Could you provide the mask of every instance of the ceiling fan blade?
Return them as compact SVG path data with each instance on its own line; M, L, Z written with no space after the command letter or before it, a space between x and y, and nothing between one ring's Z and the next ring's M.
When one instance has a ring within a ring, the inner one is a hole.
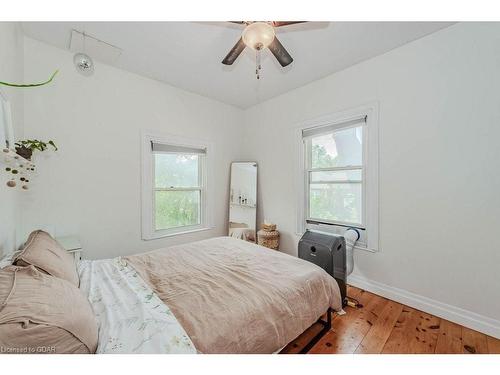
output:
M304 23L308 21L272 21L272 25L275 27L287 26L288 25L300 23Z
M243 41L241 37L240 38L227 55L223 60L222 63L226 65L232 65L245 48L246 46Z
M269 49L276 58L281 65L283 67L284 67L290 64L293 60L293 59L276 37L275 37L273 41L268 47Z

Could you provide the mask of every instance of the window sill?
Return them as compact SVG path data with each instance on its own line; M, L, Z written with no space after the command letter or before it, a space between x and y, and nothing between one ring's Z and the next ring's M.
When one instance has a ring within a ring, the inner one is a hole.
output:
M149 235L145 236L142 237L142 240L147 241L176 236L181 235L189 234L199 232L211 230L215 228L214 226L207 226L209 227L204 227L193 229L182 230L174 232L153 233Z
M354 248L356 250L360 250L365 251L371 253L376 253L380 251L380 250L373 249L369 248L364 245L355 245ZM294 234L300 239L303 235L303 233L298 233L298 232ZM335 233L330 233L333 234Z
M356 250L360 250L372 253L376 253L380 251L378 250L369 248L365 246L361 246L355 245L354 248Z

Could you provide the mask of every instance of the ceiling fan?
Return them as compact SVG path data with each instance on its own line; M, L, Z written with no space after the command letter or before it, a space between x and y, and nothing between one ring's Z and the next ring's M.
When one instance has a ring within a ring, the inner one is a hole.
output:
M261 68L260 59L260 54L263 49L268 48L283 68L288 65L294 60L277 38L275 34L275 28L299 23L303 23L307 21L229 21L232 23L246 25L241 37L223 60L222 63L226 65L232 65L234 62L247 46L256 51L256 73L257 79L260 79L260 72Z

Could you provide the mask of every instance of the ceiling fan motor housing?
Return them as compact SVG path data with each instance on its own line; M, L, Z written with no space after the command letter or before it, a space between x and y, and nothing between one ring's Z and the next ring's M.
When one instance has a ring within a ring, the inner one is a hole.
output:
M269 46L273 41L275 37L275 32L273 26L266 22L255 22L246 26L242 34L242 38L244 43L249 47L255 50L261 50Z

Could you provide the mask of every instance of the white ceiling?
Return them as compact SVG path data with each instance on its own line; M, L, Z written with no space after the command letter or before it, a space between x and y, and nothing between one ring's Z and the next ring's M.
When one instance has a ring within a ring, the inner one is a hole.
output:
M122 49L121 55L108 62L105 51L87 51L96 61L100 60L120 68L170 84L174 86L244 108L248 107L378 55L443 28L452 24L441 22L313 22L282 27L277 30L277 36L294 59L294 63L283 69L267 49L263 52L261 80L255 80L255 56L248 47L231 67L223 65L221 61L241 35L243 26L222 22L32 22L22 23L25 35L64 49L69 49L72 29L78 30Z

